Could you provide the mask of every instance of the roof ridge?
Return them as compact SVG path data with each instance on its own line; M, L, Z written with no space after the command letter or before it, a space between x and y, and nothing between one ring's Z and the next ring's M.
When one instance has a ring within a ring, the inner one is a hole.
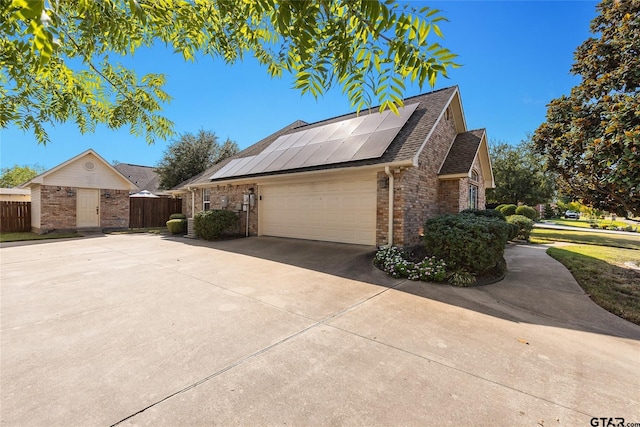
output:
M423 93L406 98L403 99L403 103L406 105L407 101L416 98L430 95L447 90L453 89L458 87L458 85L451 86ZM335 116L314 122L308 123L307 122L306 126L314 126L321 123L344 117L355 114L358 114L362 112L362 109L360 112L354 111ZM371 112L367 114L371 114L374 110L379 109L380 105L376 105L368 108L367 110Z

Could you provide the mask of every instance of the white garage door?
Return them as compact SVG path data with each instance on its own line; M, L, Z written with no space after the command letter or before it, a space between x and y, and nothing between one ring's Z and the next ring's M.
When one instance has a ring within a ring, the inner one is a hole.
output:
M261 232L264 235L359 244L375 245L376 223L376 182L375 177L364 178L294 184L260 186L261 203Z

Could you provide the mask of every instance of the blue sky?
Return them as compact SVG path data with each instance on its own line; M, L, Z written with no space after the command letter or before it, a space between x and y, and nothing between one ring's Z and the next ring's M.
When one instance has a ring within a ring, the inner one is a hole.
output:
M423 4L442 10L449 21L440 25L445 37L440 43L458 55L462 68L450 70L450 79L438 78L435 89L456 85L460 87L464 111L469 129L486 128L490 140L517 144L544 121L547 102L568 92L580 80L569 73L575 48L590 36L589 23L596 15L595 1L430 1ZM168 81L166 89L174 99L165 107L164 114L175 123L175 132L196 132L200 129L213 131L223 140L229 137L243 149L297 119L313 122L353 111L338 86L317 100L310 96L303 96L293 87L292 78L273 79L250 57L232 67L205 57L194 63L185 63L180 55L173 55L160 48L137 53L130 62L139 74L154 72L167 74ZM100 126L94 134L81 135L73 123L47 128L52 141L45 146L38 144L32 136L14 128L0 129L0 167L37 164L49 169L92 147L107 160L153 166L157 164L171 141L160 141L148 146L144 139L131 136L127 127L115 132ZM409 86L406 97L421 93L418 87ZM433 90L426 85L422 92Z

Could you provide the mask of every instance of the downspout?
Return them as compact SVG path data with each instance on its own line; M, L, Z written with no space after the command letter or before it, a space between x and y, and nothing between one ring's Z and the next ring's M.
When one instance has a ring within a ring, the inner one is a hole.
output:
M389 182L388 186L389 190L389 200L388 205L389 203L388 226L388 247L391 247L393 244L393 224L394 202L394 177L389 168L389 166L385 166L385 174L388 176Z

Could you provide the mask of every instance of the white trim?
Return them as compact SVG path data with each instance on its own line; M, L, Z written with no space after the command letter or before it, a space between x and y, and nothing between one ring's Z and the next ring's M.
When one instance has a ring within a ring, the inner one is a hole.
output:
M292 179L298 179L302 177L311 177L319 175L335 174L340 175L348 175L362 173L366 173L372 171L384 171L385 167L393 168L410 167L416 166L412 161L408 160L403 161L363 166L357 167L348 167L329 169L324 169L294 173L278 174L261 176L247 177L194 184L190 185L189 188L196 188L213 187L219 185L234 185L251 184L264 185L280 181L288 181Z

